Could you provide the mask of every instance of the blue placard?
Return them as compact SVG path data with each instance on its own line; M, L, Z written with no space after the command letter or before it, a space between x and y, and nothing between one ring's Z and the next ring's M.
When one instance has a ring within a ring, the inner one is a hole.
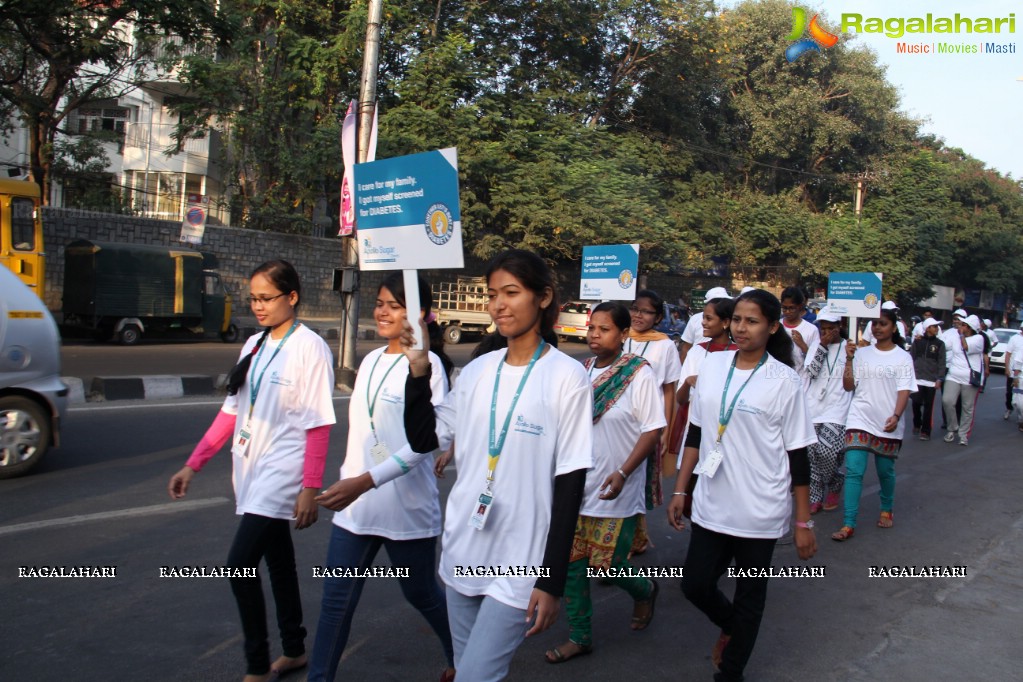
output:
M580 298L584 300L634 300L636 292L636 281L638 270L639 244L623 244L604 246L587 246L583 247L580 291Z
M354 165L354 176L356 215L356 235L358 243L360 270L402 270L464 267L458 187L457 149L449 148L441 150L386 159Z
M868 272L835 272L829 274L827 304L830 310L840 315L861 318L876 318L880 316L882 298L882 273Z

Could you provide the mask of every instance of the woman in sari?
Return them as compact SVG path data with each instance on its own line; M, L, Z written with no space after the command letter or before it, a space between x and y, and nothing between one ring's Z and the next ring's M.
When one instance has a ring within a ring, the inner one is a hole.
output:
M599 305L592 311L587 341L595 356L584 361L593 386L594 402L593 468L587 472L585 489L570 557L564 596L569 628L569 641L546 652L548 663L560 663L592 651L590 576L593 572L626 591L634 601L631 629L644 630L652 620L658 588L655 582L644 577L621 576L630 573L627 558L639 519L644 516L645 459L656 444L666 423L660 399L661 387L648 362L641 357L622 351L630 326L630 313L621 303L607 302Z

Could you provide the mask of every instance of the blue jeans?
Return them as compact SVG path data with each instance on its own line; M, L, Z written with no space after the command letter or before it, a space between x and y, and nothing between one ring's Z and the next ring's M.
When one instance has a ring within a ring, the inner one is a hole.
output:
M448 667L453 667L454 657L445 596L436 579L435 547L437 538L406 540L393 540L378 536L354 534L333 524L327 557L327 567L369 568L382 545L385 549L393 567L409 568L409 577L398 580L406 600L424 616L441 641ZM352 619L366 579L325 577L321 608L312 654L309 661L308 682L331 681L335 679L335 674L349 636Z
M455 664L458 682L498 682L507 678L510 665L516 650L524 640L529 625L526 621L526 611L505 604L489 596L465 596L452 589L447 589L448 612L456 651Z

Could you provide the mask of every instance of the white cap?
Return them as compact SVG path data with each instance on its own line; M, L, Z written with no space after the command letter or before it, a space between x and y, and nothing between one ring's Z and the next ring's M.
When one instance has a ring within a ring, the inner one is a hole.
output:
M728 293L726 289L722 287L714 287L707 291L705 297L705 301L708 301L721 298L731 298Z
M741 290L739 295L741 296L743 294L747 293L747 292L756 290L756 287L748 286L744 286Z
M953 313L953 317L961 317L965 319L969 316L968 312L963 309L958 309Z
M983 321L985 325L989 328L993 326L992 320L989 318L985 318Z
M826 306L817 313L817 321L820 322L841 323L842 316L835 312L830 307Z
M925 332L930 326L940 326L942 323L938 320L933 318L929 318L922 321L922 328Z
M882 305L882 310L898 310L898 307L894 301L885 301Z
M975 315L969 315L964 322L971 328L976 332L980 332L980 325L981 327L980 319Z

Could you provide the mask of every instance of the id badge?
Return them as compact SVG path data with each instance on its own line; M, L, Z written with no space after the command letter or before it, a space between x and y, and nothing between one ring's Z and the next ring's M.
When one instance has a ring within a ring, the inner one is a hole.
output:
M723 458L723 453L721 449L720 444L716 444L706 460L701 457L699 464L699 469L698 474L705 475L709 478L713 478Z
M249 424L247 422L239 431L232 448L232 454L244 457L247 457L247 452L249 444L251 440L251 433Z
M390 453L385 443L378 443L370 448L370 453L373 460L377 465L385 461L390 457Z
M485 491L479 496L477 505L474 509L469 521L469 526L477 530L483 530L487 519L492 508L493 496L491 492Z

